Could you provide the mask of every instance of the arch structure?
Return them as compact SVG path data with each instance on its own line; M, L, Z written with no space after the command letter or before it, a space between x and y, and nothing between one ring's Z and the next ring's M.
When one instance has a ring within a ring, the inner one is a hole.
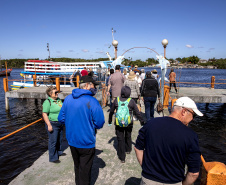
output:
M150 48L146 47L133 47L129 49L124 52L121 56L124 56L125 53L133 49L138 48L145 48L150 50L154 52L158 55L159 55L156 51Z

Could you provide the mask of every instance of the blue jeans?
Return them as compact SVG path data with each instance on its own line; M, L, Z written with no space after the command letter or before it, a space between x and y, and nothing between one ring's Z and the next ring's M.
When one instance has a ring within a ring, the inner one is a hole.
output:
M46 127L49 139L48 141L49 159L50 163L51 162L58 160L60 155L62 155L63 152L62 149L63 129L63 125L59 122L54 121L50 121L51 125L52 125L53 131L51 132L48 131L48 129L47 125L45 125Z
M152 118L154 118L154 106L156 102L157 98L158 97L144 97L145 113L145 117L146 115L147 122Z

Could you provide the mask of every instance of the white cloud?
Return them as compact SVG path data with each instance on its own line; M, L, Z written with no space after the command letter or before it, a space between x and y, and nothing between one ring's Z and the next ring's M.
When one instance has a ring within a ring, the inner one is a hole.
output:
M186 45L186 47L191 48L192 48L194 47L190 45Z
M85 53L90 51L86 49L82 49L82 52L86 52Z
M69 50L69 52L74 52L74 50Z
M103 53L105 52L103 51L96 51L96 53L104 54Z

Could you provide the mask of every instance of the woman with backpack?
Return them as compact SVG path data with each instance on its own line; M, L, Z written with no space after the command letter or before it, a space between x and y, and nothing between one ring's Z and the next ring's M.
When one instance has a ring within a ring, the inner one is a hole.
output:
M115 129L116 133L118 142L118 148L117 152L118 156L122 163L125 163L125 160L126 154L130 154L132 150L132 142L131 135L133 127L133 113L134 111L136 115L141 123L142 126L144 123L143 119L140 113L134 100L130 98L131 93L131 89L127 86L123 86L121 90L121 97L117 97L113 103L111 108L110 110L109 119L108 121L110 126L112 123L112 117L114 113L115 109L116 111Z
M59 156L61 156L65 155L62 150L63 129L63 125L59 122L58 121L58 116L62 106L62 102L58 97L58 93L59 93L56 88L57 87L51 86L47 88L46 92L49 97L44 101L43 106L43 110L42 112L43 118L46 124L45 127L46 127L49 139L48 141L49 157L49 161L55 163L59 163Z

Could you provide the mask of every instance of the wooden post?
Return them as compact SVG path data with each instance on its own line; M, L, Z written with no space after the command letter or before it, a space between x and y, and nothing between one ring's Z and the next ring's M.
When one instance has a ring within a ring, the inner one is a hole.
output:
M80 79L78 74L76 77L76 83L77 85L75 86L79 88L79 83Z
M216 162L205 162L205 161L202 155L201 154L201 159L203 164L202 168L201 185L225 185L226 183L226 165L224 163Z
M166 109L168 108L169 104L169 91L170 87L166 85L164 85L164 97L163 108Z
M6 92L9 91L8 88L8 80L9 79L5 78L3 80L4 91Z
M35 88L36 86L36 75L33 75L33 82Z
M57 91L61 92L60 91L60 79L58 78L56 78L56 85Z
M214 89L215 77L216 76L212 76L211 79L211 89Z
M172 109L174 104L177 99L172 99L171 102L171 109Z

